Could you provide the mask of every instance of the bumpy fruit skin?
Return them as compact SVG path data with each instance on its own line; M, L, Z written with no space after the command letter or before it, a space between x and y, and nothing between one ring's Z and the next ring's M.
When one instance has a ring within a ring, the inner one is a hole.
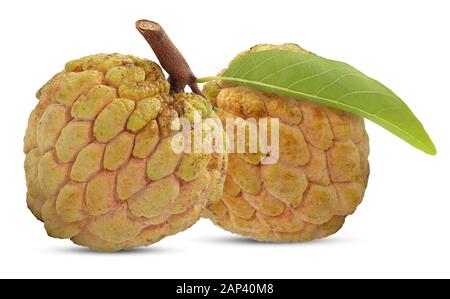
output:
M165 237L187 229L197 221L208 200L221 195L228 157L218 154L204 154L201 159L195 159L194 154L174 153L171 147L172 136L181 129L171 125L187 112L191 115L196 112L202 113L200 118L215 117L209 102L198 95L181 93L169 95L170 86L159 66L153 62L135 57L116 54L99 54L67 62L64 70L56 75L37 92L39 102L30 115L24 141L26 183L28 188L27 199L28 206L36 217L44 222L48 235L57 238L70 238L74 243L101 251L114 251L152 244Z
M207 204L204 214L217 225L229 231L261 241L306 241L325 237L335 233L341 228L347 215L352 214L362 200L368 180L369 170L369 143L363 119L346 112L304 101L234 85L228 82L210 82L204 88L204 93L219 109L218 115L224 122L226 118L253 118L257 120L264 117L279 118L280 156L276 164L261 165L262 153L229 154L229 162L223 197L219 202ZM264 45L254 47L249 51L257 51L275 47L288 50L305 51L295 45L289 44L280 46Z

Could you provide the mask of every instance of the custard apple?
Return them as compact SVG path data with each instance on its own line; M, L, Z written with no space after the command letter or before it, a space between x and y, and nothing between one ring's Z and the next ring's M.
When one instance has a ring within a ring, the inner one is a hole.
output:
M346 217L353 213L362 200L368 180L369 170L369 143L363 118L343 111L330 108L304 100L299 100L225 82L217 82L211 81L204 86L203 92L218 109L218 114L224 123L227 118L257 119L264 118L279 118L279 160L274 164L261 164L264 154L247 152L230 154L227 174L223 195L218 202L209 202L203 214L225 230L261 241L303 241L326 237L338 231L342 226ZM285 44L280 46L260 45L250 48L250 52L277 48L290 51L306 51L294 44Z
M181 117L191 118L196 112L201 115L200 120L215 116L210 103L199 95L184 93L170 94L170 86L161 69L156 63L129 55L111 54L98 54L77 59L67 63L64 70L56 75L37 92L39 102L30 115L24 140L25 166L28 206L37 219L42 220L49 236L57 238L70 238L74 243L101 251L114 251L152 244L165 237L187 229L197 221L208 200L220 196L226 171L227 157L223 154L193 153L175 153L171 146L172 137L181 129L174 124Z

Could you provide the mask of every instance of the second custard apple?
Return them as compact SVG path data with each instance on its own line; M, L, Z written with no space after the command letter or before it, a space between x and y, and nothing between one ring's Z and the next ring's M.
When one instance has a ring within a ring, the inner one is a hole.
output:
M229 164L223 195L220 201L208 204L204 215L225 230L262 241L303 241L325 237L339 231L346 217L353 213L363 198L369 175L369 144L363 118L338 110L319 105L311 102L263 92L247 87L237 86L228 82L209 82L204 87L204 93L218 108L218 114L224 123L227 118L252 118L257 120L264 117L279 118L279 144L280 156L277 163L263 165L259 162L264 155L251 153L233 154L229 155ZM277 48L281 50L307 52L296 45L287 44L279 46L259 45L243 53Z
M151 244L165 237L187 229L197 221L208 199L220 196L228 157L222 154L187 154L174 152L171 147L172 136L181 129L173 125L179 117L192 117L196 112L204 118L214 116L211 105L203 98L197 95L184 93L169 94L170 86L159 66L153 62L135 57L116 54L98 54L67 62L64 70L56 75L37 92L39 102L30 115L24 141L26 179L28 188L27 201L29 208L38 219L43 221L48 234L53 237L71 239L74 243L102 251L113 251Z

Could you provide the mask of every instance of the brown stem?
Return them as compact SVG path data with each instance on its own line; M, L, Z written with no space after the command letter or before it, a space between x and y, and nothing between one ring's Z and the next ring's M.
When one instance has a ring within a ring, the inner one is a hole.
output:
M202 94L197 85L196 78L185 59L173 43L159 24L155 22L147 20L140 20L136 22L136 27L146 40L156 55L162 67L166 70L169 75L169 81L171 85L171 90L175 92L182 92L187 84L195 94L203 95Z

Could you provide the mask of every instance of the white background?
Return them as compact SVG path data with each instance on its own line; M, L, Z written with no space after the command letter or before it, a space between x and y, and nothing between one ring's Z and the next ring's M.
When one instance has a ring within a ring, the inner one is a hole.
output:
M0 277L75 277L210 278L419 277L450 277L450 198L449 193L450 141L449 54L450 5L448 1L241 1L63 1L16 1L0 1L0 28L1 32L0 105L1 136L0 143ZM339 233L327 239L301 244L264 244L234 236L213 226L208 220L202 220L186 232L166 239L148 248L114 254L98 254L75 246L70 241L47 238L43 227L26 208L23 166L22 140L28 115L36 103L34 92L70 59L99 52L117 52L155 59L148 46L134 28L134 21L141 18L146 18L160 22L184 54L197 76L215 75L236 53L258 43L294 42L322 56L348 62L362 71L384 83L406 101L423 123L438 147L438 156L432 157L418 151L376 125L367 124L371 142L371 177L364 202Z

